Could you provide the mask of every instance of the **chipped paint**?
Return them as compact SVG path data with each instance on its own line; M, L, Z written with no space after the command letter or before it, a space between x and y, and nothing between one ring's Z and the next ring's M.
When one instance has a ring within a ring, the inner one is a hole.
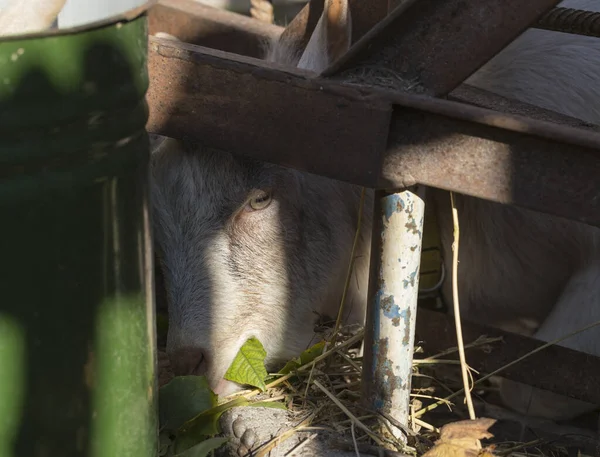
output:
M420 236L421 236L421 232L418 228L418 226L414 218L411 218L405 225L405 226L408 230L412 231L413 234L417 234Z
M406 290L410 285L411 288L415 288L416 278L418 275L418 266L417 269L408 275L408 279L403 279L403 286Z
M387 202L383 206L383 211L384 225L386 222L388 223L393 214L398 213L402 211L406 208L406 203L402 197L398 194L392 194Z
M402 308L397 304L395 303L393 295L387 295L380 289L375 296L376 308L380 310L380 314L391 321L393 326L398 327L403 321L405 328L409 327L411 312L409 308ZM402 343L404 345L408 344L408 338L403 338Z
M411 339L411 330L415 330L414 329L414 323L411 319L412 315L411 309L409 307L403 311L403 317L405 321L404 326L404 333L402 341L403 346L410 346L412 352L413 342ZM411 329L411 324L413 324L413 328ZM411 367L412 365L412 356L411 358Z
M374 360L376 361L375 370L377 380L374 391L374 404L389 413L389 400L395 391L403 385L401 378L398 377L392 367L392 361L387 357L389 350L389 342L388 338L377 339L377 345L378 351L375 355Z

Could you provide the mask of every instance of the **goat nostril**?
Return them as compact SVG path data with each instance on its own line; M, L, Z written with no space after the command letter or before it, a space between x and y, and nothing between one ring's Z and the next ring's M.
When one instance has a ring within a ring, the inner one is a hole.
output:
M205 358L204 353L201 349L189 347L178 349L169 354L169 357L173 372L176 376L189 375L202 375L206 370Z

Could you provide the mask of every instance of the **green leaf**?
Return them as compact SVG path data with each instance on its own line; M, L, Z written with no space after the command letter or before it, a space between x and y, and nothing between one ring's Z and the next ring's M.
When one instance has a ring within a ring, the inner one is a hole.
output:
M211 390L205 377L203 376L182 376L174 378L166 385L161 388L159 392L159 416L161 427L166 430L174 431L180 428L185 422L210 409L217 404L217 396Z
M295 358L287 362L285 366L277 373L285 375L297 369L302 366L311 362L318 356L322 355L325 345L325 341L322 341L302 352L299 358Z
M322 342L317 343L303 352L300 356L300 365L304 365L309 363L313 361L318 356L322 355L325 345L325 341L320 341Z
M218 437L210 438L203 441L188 449L181 453L176 455L176 457L206 457L212 451L217 449L227 442L230 438Z
M285 404L281 402L267 401L257 401L259 402L250 403L245 406L252 407L265 407L269 408L286 410L288 409L285 405Z
M286 363L286 364L282 369L277 372L280 374L285 375L293 371L298 369L301 366L299 358L294 358Z
M264 364L264 360L266 356L266 352L258 339L254 338L250 338L241 348L225 375L225 379L241 384L245 384L257 387L263 391L266 390L265 380L267 377L267 372Z

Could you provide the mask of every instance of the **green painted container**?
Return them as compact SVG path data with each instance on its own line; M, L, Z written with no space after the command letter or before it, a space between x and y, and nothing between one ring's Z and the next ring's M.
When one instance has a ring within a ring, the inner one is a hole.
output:
M147 117L147 21L143 9L136 14L107 23L60 32L0 39L0 291L0 457L60 457L83 456L106 457L157 456L156 367L151 242L148 213L148 140L145 128Z

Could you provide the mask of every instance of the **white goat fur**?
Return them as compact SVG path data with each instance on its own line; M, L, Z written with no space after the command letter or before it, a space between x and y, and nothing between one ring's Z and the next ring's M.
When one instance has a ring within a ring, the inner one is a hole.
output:
M285 168L247 160L169 139L159 145L152 157L152 188L155 235L167 286L170 326L167 351L180 372L204 373L218 393L230 393L236 386L221 379L244 340L256 335L267 349L269 365L296 355L311 342L315 314L336 315L355 229L360 188ZM456 196L461 228L459 283L461 307L464 318L550 341L600 318L600 229L539 213L464 196ZM468 80L471 85L594 123L600 123L600 85L595 83L600 71L600 39L530 29ZM530 393L527 387L508 382L503 389L505 402L515 409L552 418L569 418L594 406L539 391ZM328 56L328 40L332 37L324 14L302 56L295 56L276 42L266 58L320 72L338 55ZM352 308L348 321L364 322L373 196L369 191L357 261L348 301ZM432 189L428 192L437 208L447 272L451 269L452 226L447 192ZM562 345L600 356L600 330L593 329L565 341ZM247 200L257 188L272 191L272 203L261 211L248 211ZM205 358L191 364L178 361L188 348L200 348ZM597 0L569 0L560 6L598 10ZM342 14L337 19L345 23L342 34L350 35L350 17L345 0ZM450 281L443 287L444 299L451 305ZM326 0L326 10L335 0Z

